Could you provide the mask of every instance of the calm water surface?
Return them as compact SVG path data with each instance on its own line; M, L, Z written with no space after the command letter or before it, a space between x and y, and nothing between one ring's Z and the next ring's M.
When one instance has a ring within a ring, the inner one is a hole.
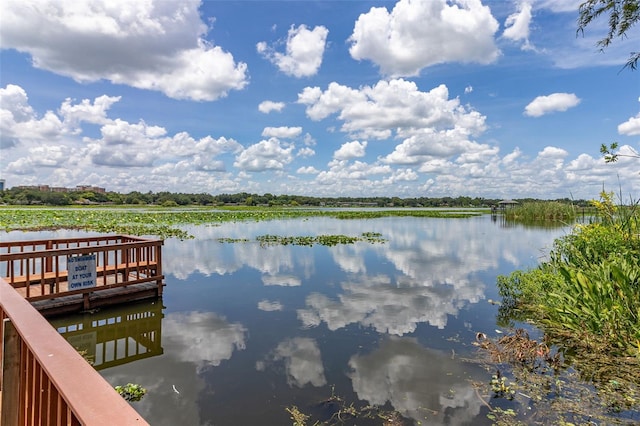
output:
M308 413L318 409L318 402L334 393L357 406L375 404L396 410L415 424L487 424L487 410L470 382L488 383L492 374L463 359L474 357L475 347L471 345L478 331L495 337L497 307L488 302L499 298L495 285L497 275L536 265L547 252L554 238L567 233L566 229L535 229L504 225L488 216L465 219L394 218L351 220L319 218L258 222L244 222L188 228L196 240L166 240L163 251L163 266L167 286L162 300L51 320L73 345L85 349L102 375L112 384L140 383L149 393L133 406L153 425L291 425L286 407L295 405ZM358 236L365 232L380 232L385 244L360 243L330 247L262 246L253 239L266 234L285 236L331 234ZM221 243L218 238L248 238L251 242ZM46 236L77 236L77 232L57 231ZM10 233L10 239L29 238L36 234Z

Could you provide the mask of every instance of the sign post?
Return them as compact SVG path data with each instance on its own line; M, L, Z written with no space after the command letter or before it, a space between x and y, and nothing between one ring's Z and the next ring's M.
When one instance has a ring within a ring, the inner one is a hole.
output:
M87 288L91 288L96 286L96 254L89 254L91 255L69 256L67 260L67 265L69 280L69 290L75 290Z

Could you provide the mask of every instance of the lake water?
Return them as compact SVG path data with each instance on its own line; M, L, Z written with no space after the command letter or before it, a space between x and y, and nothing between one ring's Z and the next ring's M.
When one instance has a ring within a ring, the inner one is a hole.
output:
M473 358L476 350L472 344L478 331L496 337L496 306L489 301L499 299L495 285L497 275L536 265L555 239L568 230L507 226L488 215L466 219L394 218L351 220L321 218L235 223L187 228L196 238L192 240L166 240L163 250L163 270L167 278L163 300L55 319L51 322L77 347L85 349L102 375L114 386L137 382L149 391L134 407L151 425L292 425L287 407L296 406L306 413L321 415L326 407L318 404L333 394L356 406L379 405L396 410L414 424L488 424L487 409L471 382L489 383L492 373L465 359ZM366 232L380 232L385 243L360 243L332 246L261 246L254 237L267 234L283 236L334 234L358 236ZM79 232L61 231L36 234L51 237L78 236ZM249 239L249 242L220 243L219 238ZM8 239L29 238L32 234L10 233Z

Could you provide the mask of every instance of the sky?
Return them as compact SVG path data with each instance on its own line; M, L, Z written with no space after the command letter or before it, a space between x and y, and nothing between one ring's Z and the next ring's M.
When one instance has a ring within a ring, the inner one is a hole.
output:
M592 22L582 34L577 34L578 0L273 1L123 0L6 0L0 3L0 177L7 187L43 184L66 187L93 185L117 192L262 193L336 197L423 197L466 196L491 198L594 199L602 189L640 199L640 159L621 157L617 163L606 165L599 151L601 143L619 142L622 154L640 151L640 72L622 69L632 51L640 50L639 24L602 51L595 44L608 33L607 17Z

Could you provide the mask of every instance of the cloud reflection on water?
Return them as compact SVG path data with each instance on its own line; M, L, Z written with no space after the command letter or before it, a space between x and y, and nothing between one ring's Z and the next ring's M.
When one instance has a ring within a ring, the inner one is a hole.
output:
M388 402L404 416L414 419L419 424L439 424L456 425L473 424L473 420L480 412L483 402L478 398L466 372L469 367L439 352L422 347L414 338L406 338L389 337L382 342L379 348L366 355L355 355L349 360L350 376L354 390L360 399L366 400L369 404L382 406Z
M406 275L423 280L433 276L433 281L453 281L466 273L494 268L501 260L518 267L522 265L523 252L529 253L532 247L542 249L550 238L536 229L502 229L498 225L488 226L486 218L446 220L441 219L413 220L390 218L357 221L322 218L309 218L301 225L296 226L295 221L275 221L233 223L212 227L193 227L188 230L197 236L196 240L182 241L172 239L165 241L164 251L168 255L163 259L164 271L184 280L195 271L205 275L223 275L232 273L243 267L248 267L269 275L297 274L304 278L314 273L316 260L308 247L284 246L278 245L263 247L253 240L256 236L267 234L288 236L303 235L338 234L357 236L365 232L380 232L387 242L383 244L360 243L328 247L337 267L347 273L367 273L370 267L365 260L366 256L374 255L389 262ZM219 243L219 238L246 238L251 242ZM458 272L463 264L465 269ZM527 259L533 263L537 259Z
M447 315L455 315L458 311L469 299L461 298L453 286L443 285L429 287L410 285L399 285L389 282L389 278L385 276L376 277L358 277L363 280L359 282L346 282L341 285L344 291L334 300L322 294L314 293L308 296L306 300L307 309L298 310L298 317L306 327L317 326L324 321L328 328L333 331L353 323L358 323L366 327L373 327L376 331L400 336L415 331L418 323L427 323L442 329L447 324ZM483 286L469 287L469 292L476 291L474 298L482 296Z
M283 310L284 306L278 301L277 301L262 300L258 302L258 309L259 309L266 312L279 311Z
M306 306L296 311L304 326L317 326L323 322L333 331L355 322L383 333L402 335L413 332L421 322L441 329L445 327L449 316L457 316L460 310L485 298L486 286L481 277L482 272L499 269L500 263L518 263L523 251L530 251L530 246L541 247L548 238L538 231L503 229L490 223L484 218L448 220L421 220L389 218L353 221L313 217L298 227L295 221L274 221L223 225L216 227L198 228L198 239L188 244L167 242L166 249L174 254L166 257L180 261L167 263L165 271L184 277L195 271L205 274L231 274L243 267L261 271L263 285L297 287L314 278L321 269L333 268L344 273L339 285L340 293L331 297L321 292L310 293L306 298ZM366 232L380 232L387 241L383 244L359 243L329 247L269 246L264 248L251 239L260 234L282 235L339 234L356 236ZM317 266L317 250L326 250L334 264ZM244 238L252 241L230 244L220 244L218 238ZM514 240L514 237L528 242L525 246Z
M256 369L263 372L270 364L283 361L285 367L288 386L295 386L301 388L308 384L318 387L325 385L326 381L320 349L316 341L311 338L296 337L296 338L287 339L279 343L275 350L262 361L256 362Z
M177 355L181 361L186 361L195 364L199 370L211 366L218 366L222 361L230 359L235 350L244 350L247 330L244 326L238 323L230 323L223 317L211 312L188 312L186 313L172 313L167 315L163 322L163 345L166 350Z

